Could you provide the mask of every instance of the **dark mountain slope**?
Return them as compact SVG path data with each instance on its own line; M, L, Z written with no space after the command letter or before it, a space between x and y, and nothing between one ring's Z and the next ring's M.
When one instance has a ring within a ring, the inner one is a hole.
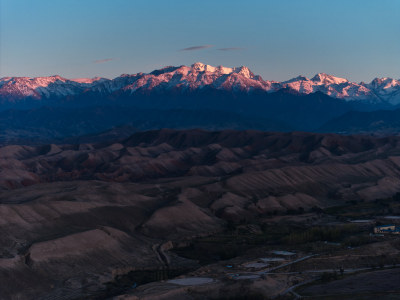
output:
M363 133L374 134L386 134L384 135L397 134L400 132L400 109L395 110L382 110L367 112L352 111L329 121L318 130L321 132L337 132L351 134Z
M197 110L181 109L164 110L114 106L67 108L63 107L43 107L31 110L12 110L0 112L0 144L10 144L14 143L23 144L58 143L85 140L84 136L89 134L93 137L88 140L93 142L105 140L105 136L101 137L100 132L113 131L119 127L132 128L131 134L137 130L144 130L166 128L186 129L191 128L200 128L212 130L225 129L253 129L275 131L289 131L294 128L281 121L260 117L248 117L232 112L201 109ZM126 134L119 137L123 138Z
M42 142L56 143L66 138L99 133L116 127L127 126L142 130L169 128L183 129L200 128L209 130L228 129L254 129L268 131L289 131L293 130L312 131L319 127L327 120L341 115L353 109L355 104L335 99L318 92L307 95L298 95L286 90L282 90L271 94L265 92L248 94L214 90L203 90L199 92L176 95L172 93L156 94L114 95L115 99L77 96L69 98L46 107L41 107L28 110L8 110L0 112L0 140L2 144ZM87 106L96 102L98 106ZM97 99L92 103L90 99Z

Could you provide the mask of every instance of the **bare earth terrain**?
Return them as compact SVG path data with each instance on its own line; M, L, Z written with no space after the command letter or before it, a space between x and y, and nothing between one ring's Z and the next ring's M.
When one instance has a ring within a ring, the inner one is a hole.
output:
M0 148L0 299L104 299L114 297L138 299L233 299L242 293L251 299L281 297L295 297L290 288L300 283L317 281L325 273L339 272L340 266L345 266L345 276L353 269L385 268L399 264L399 244L396 237L368 237L377 215L399 214L399 201L394 195L400 191L400 137L381 138L300 133L269 133L253 131L223 131L219 132L159 130L134 134L125 140L96 144L28 146L13 145ZM338 283L346 295L352 277L341 278L323 285L329 295ZM304 289L304 294L319 295L322 288L317 285ZM370 218L372 223L349 223L350 218ZM384 269L395 281L397 273ZM364 286L357 286L362 293Z

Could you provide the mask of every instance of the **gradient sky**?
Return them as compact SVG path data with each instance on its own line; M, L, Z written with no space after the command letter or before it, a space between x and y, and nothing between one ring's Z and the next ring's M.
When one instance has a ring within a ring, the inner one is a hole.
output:
M189 65L197 61L213 65L223 65L229 67L246 65L255 73L269 80L286 80L300 74L311 77L320 71L355 81L370 81L375 77L387 77L400 78L400 0L273 0L249 0L245 1L223 0L65 0L0 0L0 76L45 76L57 74L68 78L101 76L113 78L123 73L149 72L167 65Z

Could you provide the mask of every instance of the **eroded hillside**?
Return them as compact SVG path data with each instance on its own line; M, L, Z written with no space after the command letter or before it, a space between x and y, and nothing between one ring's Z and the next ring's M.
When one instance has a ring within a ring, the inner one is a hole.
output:
M130 138L116 142L98 144L29 146L7 146L0 149L0 238L1 242L0 265L1 292L4 298L19 297L30 299L46 295L63 299L72 299L98 292L117 275L134 270L155 270L166 267L172 270L193 268L196 263L168 252L172 245L194 237L207 235L223 230L229 222L236 223L260 219L266 216L309 211L354 201L372 201L378 198L390 197L400 191L400 137L380 138L299 133L269 133L253 131L223 131L219 132L159 130L133 134ZM20 286L27 286L22 296Z

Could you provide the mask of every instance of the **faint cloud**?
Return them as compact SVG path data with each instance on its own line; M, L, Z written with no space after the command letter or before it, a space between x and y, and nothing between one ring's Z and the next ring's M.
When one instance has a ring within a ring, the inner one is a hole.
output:
M213 45L201 45L199 46L194 46L186 48L181 49L178 51L191 51L205 49L213 47Z
M220 48L216 50L225 51L231 51L242 50L245 48L235 47L231 47L227 48Z
M114 59L112 58L105 58L107 59L102 59L93 61L93 63L98 64L99 64L111 61Z

